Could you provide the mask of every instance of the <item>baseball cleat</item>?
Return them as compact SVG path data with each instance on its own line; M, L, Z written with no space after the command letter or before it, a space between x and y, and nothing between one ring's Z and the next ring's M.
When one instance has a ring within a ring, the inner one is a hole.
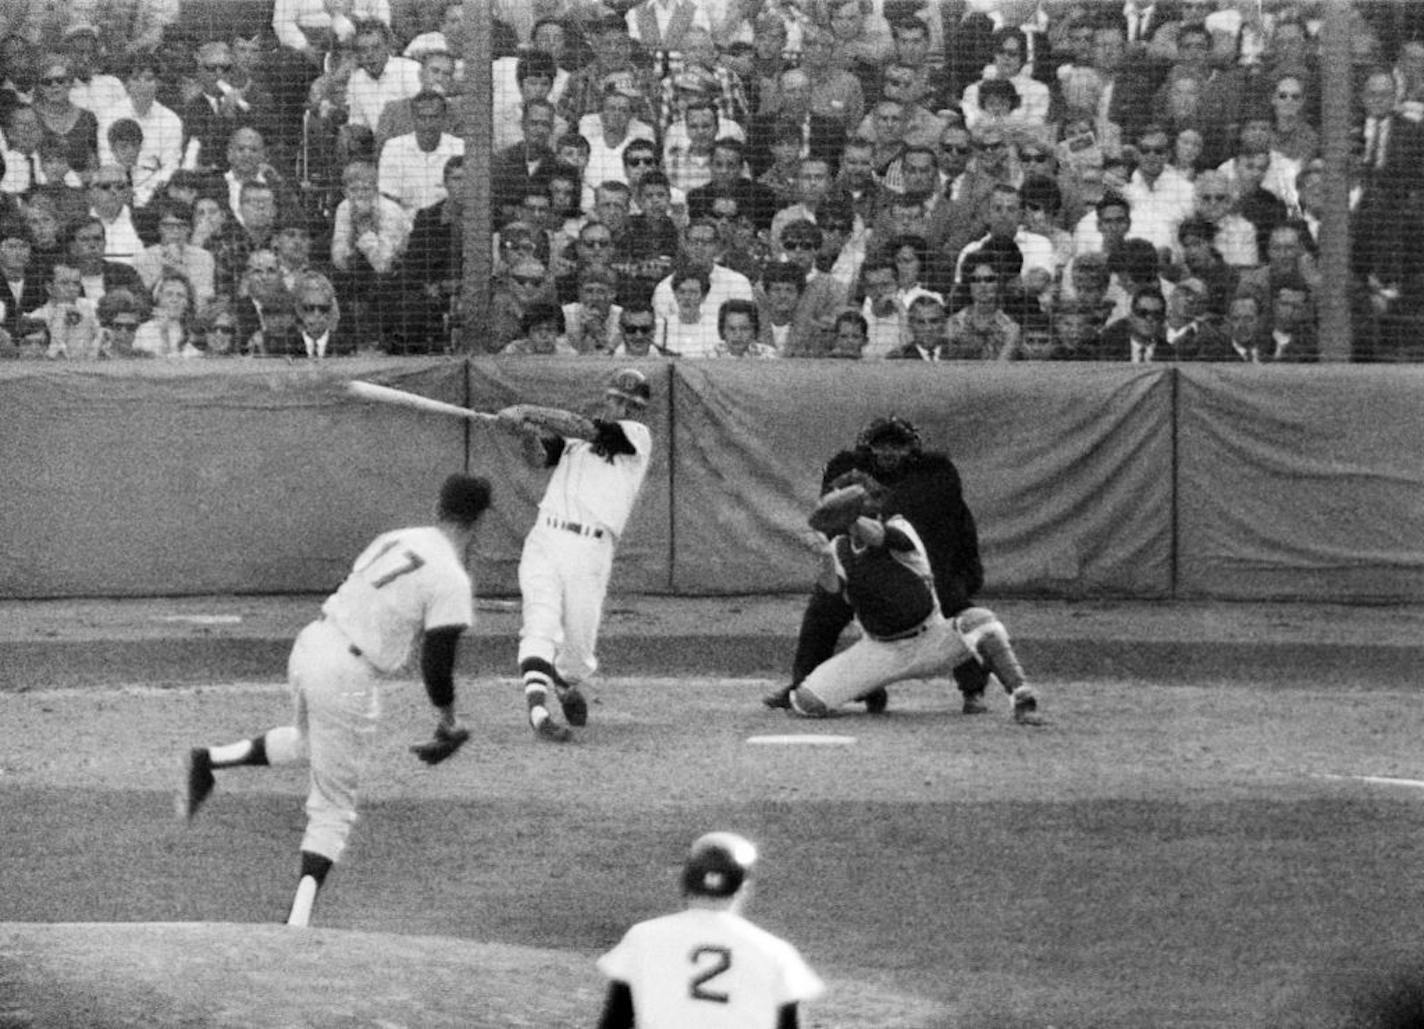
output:
M763 695L762 702L767 708L775 710L789 710L791 706L790 695L794 687L788 686Z
M567 742L572 738L572 732L566 727L555 723L550 717L531 727L538 738L560 743Z
M192 748L186 756L183 763L184 777L184 788L178 799L178 815L186 821L191 822L214 788L215 778L212 773L211 759L208 751L204 748Z
M967 715L974 715L988 713L988 707L983 698L983 692L965 692L963 696L962 712Z
M867 713L874 715L883 714L888 706L888 691L883 687L878 687L858 699L865 704Z
M558 691L558 697L565 717L569 725L579 727L587 725L589 711L587 702L577 687L569 686Z
M1014 722L1021 725L1036 726L1041 726L1045 723L1042 716L1038 711L1036 696L1031 688L1025 685L1019 687L1013 691L1012 698L1013 702L1012 715Z

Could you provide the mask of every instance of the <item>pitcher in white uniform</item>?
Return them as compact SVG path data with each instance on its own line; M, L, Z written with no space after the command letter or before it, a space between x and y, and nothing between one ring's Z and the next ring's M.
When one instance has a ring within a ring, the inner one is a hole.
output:
M572 737L569 728L555 721L548 708L548 691L554 690L566 719L571 726L585 725L589 708L579 687L597 671L596 644L617 541L622 534L647 473L651 454L651 434L640 418L652 394L645 375L633 368L614 373L605 390L599 415L592 419L564 410L519 404L499 412L501 425L524 438L526 458L537 467L553 467L535 522L525 540L518 572L523 612L518 657L531 727L539 738L563 743Z
M310 774L298 889L286 924L307 926L317 893L334 863L340 860L357 816L357 789L380 714L379 681L405 668L418 637L422 641L420 668L426 691L443 727L456 729L454 669L459 636L474 624L472 584L464 556L480 518L491 502L491 486L484 477L453 475L445 480L438 499L436 525L400 529L382 534L365 549L340 587L323 604L320 618L307 625L297 637L289 659L288 678L294 701L294 723L228 745L192 748L185 758L183 789L178 798L179 815L190 821L215 787L214 769L309 762Z

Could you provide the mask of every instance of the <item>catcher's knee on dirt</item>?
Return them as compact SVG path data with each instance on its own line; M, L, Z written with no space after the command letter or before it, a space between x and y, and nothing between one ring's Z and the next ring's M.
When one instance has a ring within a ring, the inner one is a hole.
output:
M830 715L831 709L815 694L806 687L802 686L791 691L789 698L792 712L798 716L810 718L823 718Z
M993 612L986 608L970 607L955 617L955 627L965 645L998 679L1009 693L1026 682L1024 673L1009 641L1006 629Z

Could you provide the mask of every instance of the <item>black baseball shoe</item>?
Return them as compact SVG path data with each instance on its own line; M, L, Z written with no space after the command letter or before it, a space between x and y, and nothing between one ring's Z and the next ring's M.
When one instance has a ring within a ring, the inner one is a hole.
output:
M983 691L976 692L963 692L963 699L962 712L967 715L975 715L987 713L989 709L984 699Z
M1041 726L1045 723L1043 717L1039 711L1036 696L1032 688L1026 685L1021 685L1012 692L1012 716L1015 723L1028 726Z
M180 818L190 823L214 788L215 784L210 755L206 748L192 748L183 760L183 789L177 799L177 812Z
M888 706L888 691L883 687L878 687L859 698L860 702L864 703L868 714L876 715L883 714Z
M587 701L576 686L566 686L561 689L555 689L565 718L570 726L581 727L587 725L589 710Z
M793 684L765 694L761 701L767 708L775 710L790 710L791 706L790 695L794 688Z

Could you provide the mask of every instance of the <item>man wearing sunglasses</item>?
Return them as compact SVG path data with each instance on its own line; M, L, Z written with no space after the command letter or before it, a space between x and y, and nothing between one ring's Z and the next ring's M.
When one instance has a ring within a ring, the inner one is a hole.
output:
M1095 360L1141 363L1172 361L1176 359L1176 352L1167 345L1165 333L1167 310L1167 300L1160 289L1150 286L1137 289L1132 296L1128 316L1109 324L1102 333Z
M1122 192L1131 206L1135 235L1146 239L1160 250L1170 251L1175 247L1177 230L1182 222L1193 214L1196 204L1195 190L1191 181L1167 163L1172 149L1168 132L1160 125L1153 124L1143 128L1136 138L1137 167Z
M186 103L179 113L185 130L184 143L184 167L205 171L225 172L228 168L227 148L230 136L236 129L252 120L246 104L222 78L232 70L233 62L230 47L224 42L208 42L198 47L193 75L199 89L199 94Z

